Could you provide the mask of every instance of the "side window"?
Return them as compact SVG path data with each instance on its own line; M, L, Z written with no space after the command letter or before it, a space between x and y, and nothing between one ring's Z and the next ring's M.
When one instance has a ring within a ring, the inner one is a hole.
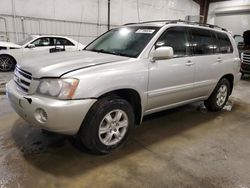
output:
M169 46L173 48L174 53L174 57L176 57L185 56L189 54L189 47L187 39L187 29L184 27L173 27L168 29L161 35L156 44L156 48L163 46Z
M193 51L193 54L196 55L202 55L213 54L214 52L214 41L211 35L211 34L210 30L205 29L193 28L191 30L192 35L191 36L191 41L190 45Z
M217 39L218 37L220 47L219 48L220 53L231 53L233 52L233 48L231 43L227 35L227 34L219 32L215 33L217 34Z
M72 46L74 46L74 44L70 41L64 38L55 38L56 42L56 45Z
M43 38L39 38L31 43L32 44L33 44L37 47L49 46L53 46L53 40L50 39L52 38L46 37L41 37Z

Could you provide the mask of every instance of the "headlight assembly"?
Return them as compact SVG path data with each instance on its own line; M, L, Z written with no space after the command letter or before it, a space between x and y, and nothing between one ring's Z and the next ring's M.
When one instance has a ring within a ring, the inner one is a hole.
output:
M44 95L50 96L52 97L56 97L60 99L72 99L73 96L76 89L78 85L79 81L78 79L68 78L66 79L41 79L40 83L37 90L37 93Z

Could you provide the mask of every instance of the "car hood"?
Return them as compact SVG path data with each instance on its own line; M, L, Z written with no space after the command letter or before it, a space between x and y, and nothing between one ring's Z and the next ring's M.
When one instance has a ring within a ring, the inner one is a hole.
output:
M77 51L75 52L60 52L43 56L39 56L31 58L27 58L18 63L18 66L22 69L31 73L34 78L49 77L59 77L68 72L88 67L93 66L120 61L126 60L130 58L126 57L107 54L88 51Z
M13 43L9 42L0 41L0 45L1 47L12 48L18 48L16 49L21 48L23 48L21 46Z

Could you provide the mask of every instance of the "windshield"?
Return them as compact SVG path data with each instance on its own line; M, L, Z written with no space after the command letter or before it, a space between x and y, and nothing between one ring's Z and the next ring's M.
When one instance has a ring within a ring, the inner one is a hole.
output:
M136 57L139 55L149 42L159 29L158 27L140 27L137 26L133 27L124 27L116 29L111 30L98 38L88 45L85 49L85 50L111 54L130 57Z
M32 36L28 36L30 37L26 38L23 40L17 43L17 44L21 46L34 39L33 38Z

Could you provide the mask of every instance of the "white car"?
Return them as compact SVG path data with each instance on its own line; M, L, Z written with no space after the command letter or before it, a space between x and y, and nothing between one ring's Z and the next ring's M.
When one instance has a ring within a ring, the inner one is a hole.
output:
M4 72L13 70L15 66L16 63L20 61L23 57L29 56L35 56L40 55L47 54L60 51L73 51L82 50L85 46L82 44L74 40L67 37L50 35L42 36L37 35L35 36L31 36L22 41L17 44L12 43L8 42L4 42L0 41L0 71L4 71Z

